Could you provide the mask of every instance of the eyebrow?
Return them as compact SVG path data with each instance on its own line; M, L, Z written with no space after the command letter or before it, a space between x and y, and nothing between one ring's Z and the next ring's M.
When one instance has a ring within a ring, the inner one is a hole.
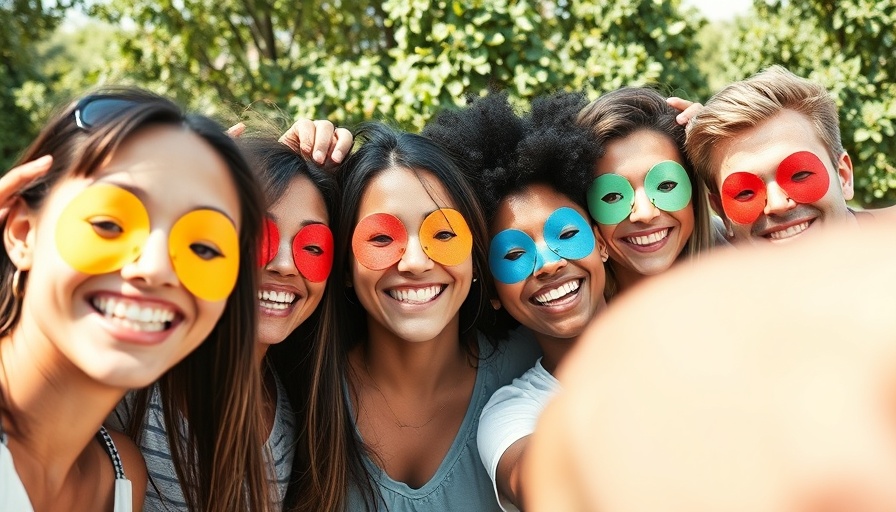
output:
M304 227L317 224L320 225L327 225L326 222L317 220L307 219L300 223L301 226ZM270 212L268 212L267 215L270 219L276 222L280 219L277 216Z
M123 189L137 196L146 208L147 199L148 197L144 189L128 184L115 181L99 181L99 180L93 183L96 184L101 183L118 187ZM200 205L188 210L191 212L201 210L208 210L217 212L224 216L235 226L237 225L236 221L226 212L217 207L209 205Z

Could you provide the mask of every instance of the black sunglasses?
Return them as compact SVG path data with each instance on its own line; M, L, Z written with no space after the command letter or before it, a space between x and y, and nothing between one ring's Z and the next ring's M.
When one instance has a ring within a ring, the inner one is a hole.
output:
M79 101L75 108L74 113L76 125L83 130L88 130L113 118L124 111L139 104L137 101L120 97L99 95L91 95L85 97Z

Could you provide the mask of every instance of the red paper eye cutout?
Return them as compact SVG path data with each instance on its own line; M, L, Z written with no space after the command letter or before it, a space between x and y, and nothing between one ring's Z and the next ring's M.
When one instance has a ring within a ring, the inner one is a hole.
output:
M767 196L765 183L755 174L744 172L734 172L723 181L721 197L722 206L728 218L737 224L752 224L764 210Z
M280 237L276 224L269 218L265 218L262 231L262 237L258 254L258 266L263 268L275 258L279 248Z
M386 269L400 260L407 246L408 234L402 222L395 216L384 213L374 213L362 219L355 228L352 239L352 250L357 261L366 268L373 270L381 270Z
M332 268L333 258L333 236L331 231L325 224L311 224L304 227L298 232L293 241L293 255L296 266L300 273L311 282L322 282L326 280Z
M822 162L815 154L805 151L794 153L783 160L778 167L776 175L776 180L779 186L796 202L806 204L818 201L827 193L830 183L830 178L827 170Z

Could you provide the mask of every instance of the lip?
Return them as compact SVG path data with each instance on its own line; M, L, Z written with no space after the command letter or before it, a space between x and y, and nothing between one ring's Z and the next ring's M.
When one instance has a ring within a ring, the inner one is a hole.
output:
M554 314L560 314L575 308L581 303L582 290L585 285L585 277L577 276L575 277L567 277L555 280L550 283L543 286L529 296L528 302L540 310ZM560 303L550 304L545 304L538 301L536 297L550 291L570 283L578 283L578 288L574 291L556 300L560 300Z
M86 297L89 306L93 312L99 319L104 329L121 342L131 344L149 346L163 343L168 337L184 320L184 314L178 307L170 302L152 298L129 296L118 293L100 292ZM126 304L125 307L136 306L142 309L149 308L169 313L173 318L169 321L160 321L164 326L158 330L142 330L134 327L141 326L145 327L154 322L144 322L115 315L108 314L97 306L103 300L108 307L108 301Z
M283 285L271 283L261 285L258 289L259 296L264 292L287 293L292 294L296 297L289 304L281 308L267 307L263 306L265 302L259 297L258 302L258 309L261 314L274 317L288 317L296 307L306 296L294 286ZM276 302L271 302L272 306Z
M388 303L395 305L403 309L418 310L427 308L437 302L442 297L449 286L447 283L417 283L413 284L405 284L386 287L382 293L388 298ZM414 302L412 298L410 301L400 300L393 296L391 292L402 293L425 293L433 288L439 288L439 291L431 298L423 302Z
M617 235L616 238L623 246L642 253L650 253L658 251L664 247L670 240L676 228L673 226L663 226L652 229L632 232L621 235ZM663 231L668 229L668 232L664 238L648 245L640 245L629 242L627 238L646 236Z
M818 217L810 216L776 224L765 228L755 235L765 239L773 243L778 243L785 242L798 237L805 233L814 223ZM785 238L777 239L770 238L772 234L792 228L800 225L801 224L808 224L804 230Z

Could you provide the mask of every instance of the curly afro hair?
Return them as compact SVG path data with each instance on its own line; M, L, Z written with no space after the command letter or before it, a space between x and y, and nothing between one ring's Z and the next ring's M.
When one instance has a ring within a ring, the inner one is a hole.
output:
M503 198L532 184L546 184L564 195L586 209L585 191L592 178L593 166L599 151L599 146L589 131L575 122L579 112L588 102L584 94L563 92L540 97L533 101L530 113L524 117L517 113L504 92L492 92L483 97L471 99L469 105L464 109L443 111L423 130L423 134L446 148L467 171L473 182L487 218L492 218Z

